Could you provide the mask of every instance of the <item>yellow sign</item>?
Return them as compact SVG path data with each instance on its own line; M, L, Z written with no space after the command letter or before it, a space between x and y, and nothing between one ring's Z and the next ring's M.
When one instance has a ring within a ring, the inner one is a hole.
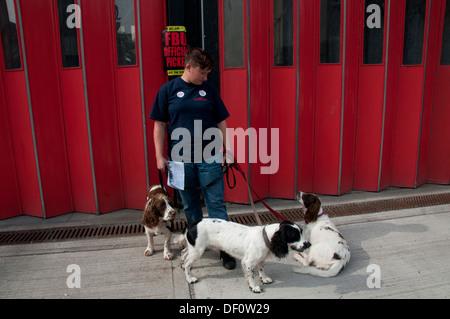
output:
M187 46L186 29L184 26L167 26L163 33L163 39L164 43L163 47L163 51L165 62L164 66L169 76L178 76L183 74L184 70L185 59L185 55L187 50Z
M186 32L186 28L183 26L167 26L166 29L166 31L171 32Z
M167 72L169 76L179 76L183 75L184 70L180 70L182 69L178 70L168 70Z

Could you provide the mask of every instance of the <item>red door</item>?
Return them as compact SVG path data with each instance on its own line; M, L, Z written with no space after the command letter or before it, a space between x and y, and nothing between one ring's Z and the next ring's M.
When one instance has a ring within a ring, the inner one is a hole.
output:
M422 120L424 96L426 61L428 35L430 0L410 0L403 2L403 7L401 11L403 15L402 21L404 22L402 36L403 44L400 51L400 63L398 73L397 102L394 126L393 152L391 182L392 186L407 187L417 187L417 179L418 163L420 144L420 139L423 127Z
M314 134L314 192L325 194L339 194L341 142L341 121L343 101L342 97L343 63L343 31L345 7L346 1L316 1L315 16L317 17L315 42L317 59L316 60Z
M297 104L297 11L298 1L288 0L269 1L270 52L268 61L270 66L269 80L270 93L269 116L270 138L265 143L271 157L271 162L267 163L269 176L269 193L270 197L293 199L295 195L296 145L297 132L296 130ZM260 139L266 136L259 134Z
M136 209L143 209L142 195L147 189L147 178L144 136L142 100L141 96L141 81L139 63L139 35L137 9L137 0L115 0L115 22L114 57L116 80L116 99L118 116L119 138L124 200L124 207Z
M342 194L353 189L353 169L355 142L358 75L358 60L360 8L360 3L355 1L344 1L323 0L319 1L300 1L299 42L299 73L298 152L297 162L298 168L297 184L299 189L303 191L334 195Z
M2 45L2 55L1 60L3 61L1 69L3 73L5 101L6 102L8 118L11 130L11 138L16 170L21 203L21 213L41 217L45 215L41 190L39 172L36 159L34 132L31 119L32 117L28 101L28 97L22 51L22 35L20 31L18 22L17 5L16 1L3 1L1 3L0 13ZM11 217L12 211L6 211L1 214L1 218ZM15 214L20 214L16 210Z
M219 36L221 43L220 48L220 74L221 96L230 114L227 124L230 129L234 130L235 134L233 151L238 162L247 175L251 178L250 170L250 156L247 151L247 146L251 139L243 133L250 133L252 130L246 130L250 127L249 122L248 84L247 37L247 5L248 1L242 0L227 0L223 1L219 1ZM241 203L248 203L248 194L246 186L243 180L237 175L237 186L232 190L226 189L225 196L225 200Z
M11 128L9 122L5 93L4 88L3 73L4 67L2 61L4 59L0 58L0 152L3 156L0 156L0 176L2 176L0 183L0 219L16 216L21 214L21 208L19 191L17 179L17 175L11 136ZM2 47L0 44L0 57L3 57L3 52Z
M356 135L354 188L359 190L380 191L381 174L387 172L380 169L383 153L383 139L385 127L386 101L386 75L387 71L386 56L390 0L360 0L360 29L361 47L359 59L358 98L358 114Z
M84 87L83 70L80 47L80 29L71 25L71 22L76 24L73 14L81 14L70 8L78 2L73 1L57 1L56 4L55 24L59 30L59 37L57 37L57 52L60 53L57 62L59 66L61 76L60 80L61 86L61 98L64 115L66 140L68 152L67 151L71 183L74 211L89 213L96 213L98 208L96 204L93 171L91 167L91 154L89 143L88 119L86 110L85 99L86 95Z
M428 161L428 168L427 181L431 183L450 184L450 149L449 145L450 137L450 65L450 1L443 0L442 3L438 49L435 83L434 100L429 154Z

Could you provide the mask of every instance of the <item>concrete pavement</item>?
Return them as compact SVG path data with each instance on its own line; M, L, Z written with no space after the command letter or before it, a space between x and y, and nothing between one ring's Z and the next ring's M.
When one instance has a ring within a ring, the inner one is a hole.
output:
M0 246L0 298L54 298L58 299L93 298L231 299L251 299L255 300L278 299L330 298L335 299L370 298L450 298L450 255L449 244L450 204L421 208L333 218L350 246L352 255L349 265L335 278L320 278L292 273L291 268L296 265L291 253L286 259L269 258L266 263L266 273L276 281L272 284L264 286L264 294L254 294L249 290L239 262L235 270L225 270L219 260L218 251L208 250L192 270L193 275L199 278L199 282L193 285L187 285L180 264L180 247L174 247L175 258L171 261L162 260L162 237L155 237L156 253L149 258L143 255L146 245L145 235L139 236ZM14 220L8 222L0 221L0 231L15 229ZM141 214L131 213L132 218L140 218ZM68 288L79 283L81 288ZM83 217L78 217L77 224L83 221Z

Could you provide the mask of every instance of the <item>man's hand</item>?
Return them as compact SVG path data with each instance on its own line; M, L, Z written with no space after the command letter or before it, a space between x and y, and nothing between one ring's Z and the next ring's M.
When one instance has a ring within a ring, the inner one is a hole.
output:
M167 166L168 171L169 170L170 170L169 164L167 159L164 157L158 157L157 160L157 168L164 171Z

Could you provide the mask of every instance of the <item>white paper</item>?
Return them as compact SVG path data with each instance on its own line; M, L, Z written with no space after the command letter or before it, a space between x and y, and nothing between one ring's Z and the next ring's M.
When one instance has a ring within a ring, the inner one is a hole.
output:
M180 162L168 161L170 169L168 173L168 178L167 183L170 187L181 190L184 190L184 181L185 177L184 168L184 162Z

